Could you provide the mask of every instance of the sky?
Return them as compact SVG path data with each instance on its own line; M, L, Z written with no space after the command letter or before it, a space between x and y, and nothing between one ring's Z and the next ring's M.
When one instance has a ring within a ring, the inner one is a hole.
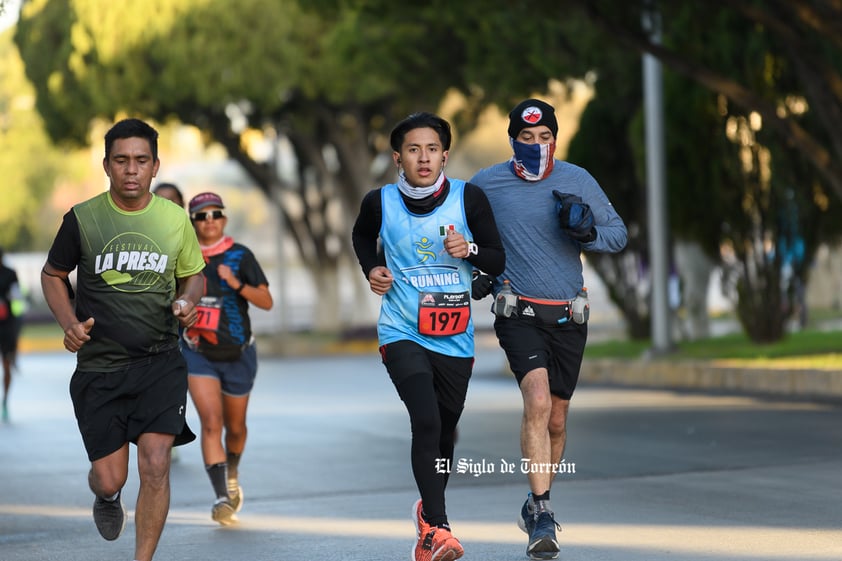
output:
M21 0L4 0L5 8L3 13L0 17L0 31L5 30L16 22L20 8Z

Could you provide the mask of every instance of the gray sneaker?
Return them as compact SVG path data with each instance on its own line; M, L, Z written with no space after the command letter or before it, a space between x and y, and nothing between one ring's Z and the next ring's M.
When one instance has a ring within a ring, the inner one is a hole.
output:
M232 504L231 500L227 498L223 498L221 499L217 499L212 508L212 519L220 524L224 526L232 525L238 521L235 513L235 509Z
M120 495L113 501L108 501L97 496L93 505L93 517L96 527L103 538L109 541L116 540L121 534L125 527L127 516L126 510L122 503L121 495Z
M242 508L243 502L243 492L242 488L239 484L237 479L228 479L227 484L227 489L230 500L235 512L239 512Z

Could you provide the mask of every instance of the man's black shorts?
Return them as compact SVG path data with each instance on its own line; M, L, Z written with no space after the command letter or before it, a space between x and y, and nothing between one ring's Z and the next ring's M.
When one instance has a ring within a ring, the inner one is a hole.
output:
M102 458L121 448L127 442L136 443L142 433L159 433L176 435L175 445L187 444L196 438L185 421L187 387L187 367L181 352L177 349L136 360L128 367L110 372L90 372L75 370L70 382L70 392L79 428L90 462Z
M20 320L16 318L10 318L0 322L0 353L4 358L13 356L17 350L20 331Z
M380 347L381 359L397 389L404 380L416 375L431 377L437 399L440 404L453 413L462 413L474 362L473 357L466 358L449 356L431 351L412 341L398 341Z
M527 373L537 368L544 368L548 369L550 390L552 394L567 400L571 398L577 384L588 332L586 324L577 324L571 321L557 326L550 326L519 318L504 318L496 317L494 327L500 346L505 352L511 369L519 385Z

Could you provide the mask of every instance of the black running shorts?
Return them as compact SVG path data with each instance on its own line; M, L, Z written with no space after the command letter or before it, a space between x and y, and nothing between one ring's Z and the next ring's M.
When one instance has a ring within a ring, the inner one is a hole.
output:
M518 318L504 318L496 317L494 327L500 346L505 352L511 369L519 385L527 373L537 368L544 368L548 370L550 390L552 394L567 400L571 398L577 384L587 337L587 323L581 324L570 322L557 326L550 326Z
M124 369L107 372L91 372L75 370L70 382L70 392L80 432L90 461L94 461L115 452L128 442L136 443L142 433L159 433L176 435L175 445L186 444L196 438L185 421L187 387L187 367L181 352L177 349L139 359Z
M20 328L20 320L16 318L11 318L4 321L0 322L0 354L5 358L13 356L17 350Z

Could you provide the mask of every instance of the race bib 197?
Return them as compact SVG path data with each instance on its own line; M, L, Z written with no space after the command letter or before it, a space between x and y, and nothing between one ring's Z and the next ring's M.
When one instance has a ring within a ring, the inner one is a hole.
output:
M424 292L419 295L419 306L418 329L421 334L432 336L444 336L460 334L466 331L469 323L471 310L469 292L455 293L438 293Z

